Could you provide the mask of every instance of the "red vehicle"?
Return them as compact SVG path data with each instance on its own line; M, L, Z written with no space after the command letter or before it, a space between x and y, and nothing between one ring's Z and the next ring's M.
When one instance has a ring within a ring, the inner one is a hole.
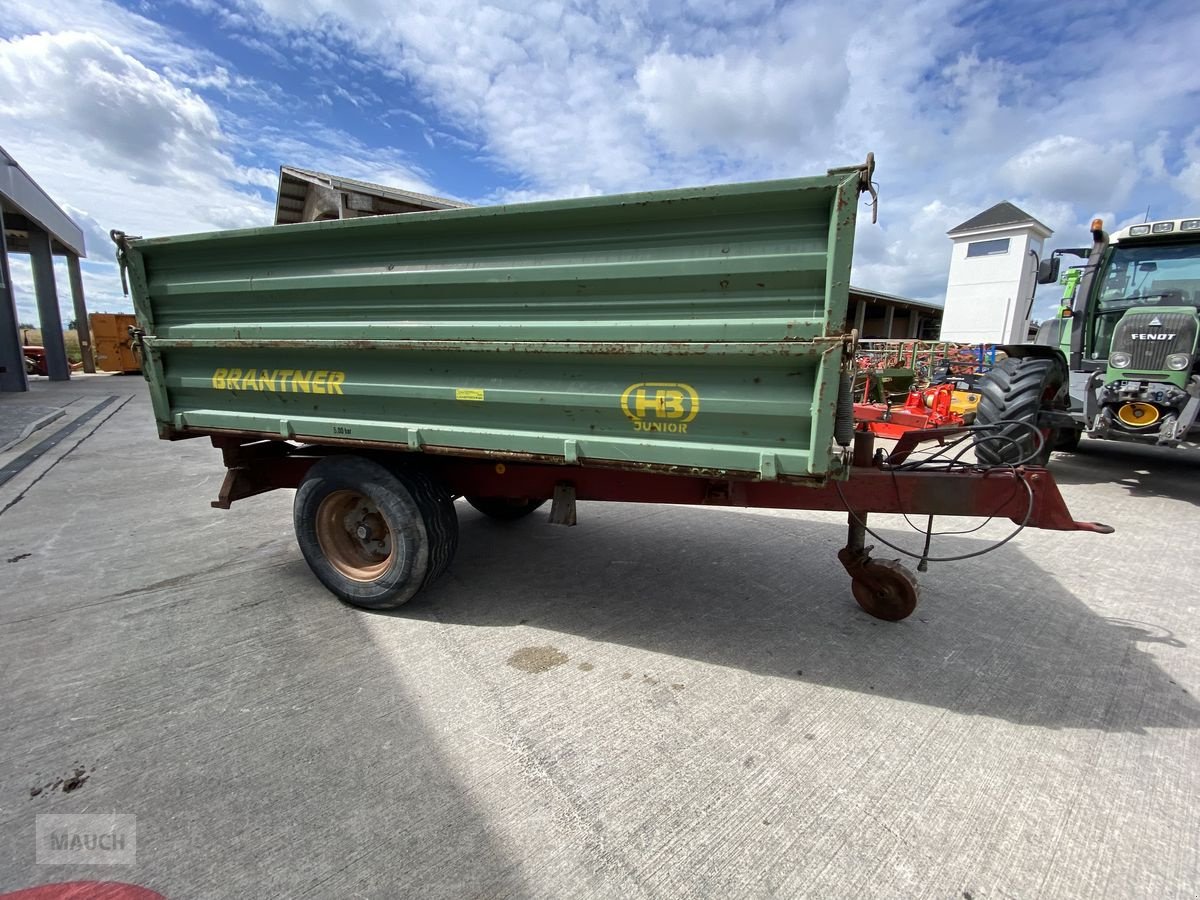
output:
M45 348L41 346L26 345L22 348L25 361L26 373L30 375L49 375L48 365Z

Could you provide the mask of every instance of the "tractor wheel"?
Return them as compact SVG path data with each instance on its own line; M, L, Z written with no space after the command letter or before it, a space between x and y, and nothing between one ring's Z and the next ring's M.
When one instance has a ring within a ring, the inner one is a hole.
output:
M1063 452L1076 452L1079 447L1082 435L1082 429L1079 428L1059 429L1053 450Z
M346 603L368 609L391 609L403 604L432 582L448 564L457 543L457 520L448 494L422 472L394 472L374 461L360 456L331 456L314 465L297 490L294 503L294 524L299 547L313 573L328 589Z
M543 499L491 497L480 497L466 496L466 500L472 507L490 518L502 521L514 521L525 517L541 507L547 501Z
M1053 429L1041 429L1040 447L1034 431L1029 426L1036 426L1040 411L1060 405L1064 395L1064 374L1057 360L1039 357L1009 357L998 363L978 384L980 399L975 418L975 426L996 426L976 438L975 456L980 463L991 466L1025 464L1046 465L1057 439Z

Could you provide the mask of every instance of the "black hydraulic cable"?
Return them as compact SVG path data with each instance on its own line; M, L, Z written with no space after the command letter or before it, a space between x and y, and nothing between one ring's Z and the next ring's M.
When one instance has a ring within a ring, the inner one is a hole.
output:
M908 557L927 562L956 562L984 555L995 550L1008 543L1026 528L1032 516L1034 507L1034 493L1023 474L1014 470L1017 478L1027 491L1028 497L1027 511L1023 520L1014 531L1001 540L984 549L965 554L946 557L931 557L909 551L886 540L873 530L851 509L844 496L839 482L835 481L833 483L848 514L854 522L864 528L865 532L885 546Z
M978 426L968 426L970 433L943 446L927 457L893 466L883 466L892 472L899 501L900 497L895 472L925 469L933 471L979 471L980 469L1005 468L1011 470L1028 495L1027 513L1014 531L1001 540L980 551L948 557L929 557L929 550L934 533L932 526L934 516L930 513L926 529L917 528L904 510L899 511L911 528L925 535L925 544L922 553L918 554L889 542L869 527L849 506L838 481L833 483L849 516L873 538L889 548L919 561L919 570L924 572L929 562L952 562L973 558L991 552L1008 543L1027 527L1033 513L1035 496L1032 488L1017 467L1037 458L1046 444L1042 432L1030 423L1017 420L1004 420L993 424ZM1007 435L986 433L993 429L1012 424L1029 428L1037 440L1033 451L1015 462L989 467L972 466L961 461L962 455L980 443L1002 441L1019 447L1017 440ZM939 461L938 465L930 467L929 463L950 450L965 442L969 438L975 438L953 456ZM935 532L939 535L968 534L985 527L995 516L988 516L979 526L959 531Z

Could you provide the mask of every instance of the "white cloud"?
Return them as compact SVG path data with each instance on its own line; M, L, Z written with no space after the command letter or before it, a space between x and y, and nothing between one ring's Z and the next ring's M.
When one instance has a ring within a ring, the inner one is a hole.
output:
M1174 185L1194 204L1200 204L1200 127L1189 134L1184 146L1184 164L1181 170L1173 180ZM1179 215L1191 215L1196 212L1195 208L1181 211Z
M27 36L0 44L0 102L0 114L14 124L18 122L32 135L46 133L69 123L74 142L85 144L94 162L103 168L128 170L144 183L157 183L196 170L215 169L222 174L232 173L232 160L216 148L224 140L214 112L204 100L187 88L181 88L100 37L76 32Z
M651 128L674 153L693 153L705 150L746 157L826 149L831 124L847 98L850 77L844 31L814 10L787 16L786 38L751 55L739 47L706 55L659 50L643 59L636 72L639 105Z
M1001 172L1011 187L1046 199L1086 205L1120 206L1124 203L1139 180L1140 168L1133 144L1126 140L1102 144L1070 135L1058 134L1039 141L1025 148L1006 162Z
M110 0L36 0L36 2L9 2L4 5L3 31L10 34L35 33L52 33L69 30L94 36L149 63L199 69L215 58L205 50L182 44L170 30L152 19L129 10Z

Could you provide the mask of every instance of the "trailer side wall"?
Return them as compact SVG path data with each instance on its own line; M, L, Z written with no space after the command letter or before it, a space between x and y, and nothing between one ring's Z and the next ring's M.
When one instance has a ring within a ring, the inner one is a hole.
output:
M164 434L230 430L300 439L379 441L414 450L431 447L509 454L531 453L572 462L678 467L822 478L835 466L832 438L858 191L858 174L339 221L139 241L125 254L139 319L146 332L146 373Z

